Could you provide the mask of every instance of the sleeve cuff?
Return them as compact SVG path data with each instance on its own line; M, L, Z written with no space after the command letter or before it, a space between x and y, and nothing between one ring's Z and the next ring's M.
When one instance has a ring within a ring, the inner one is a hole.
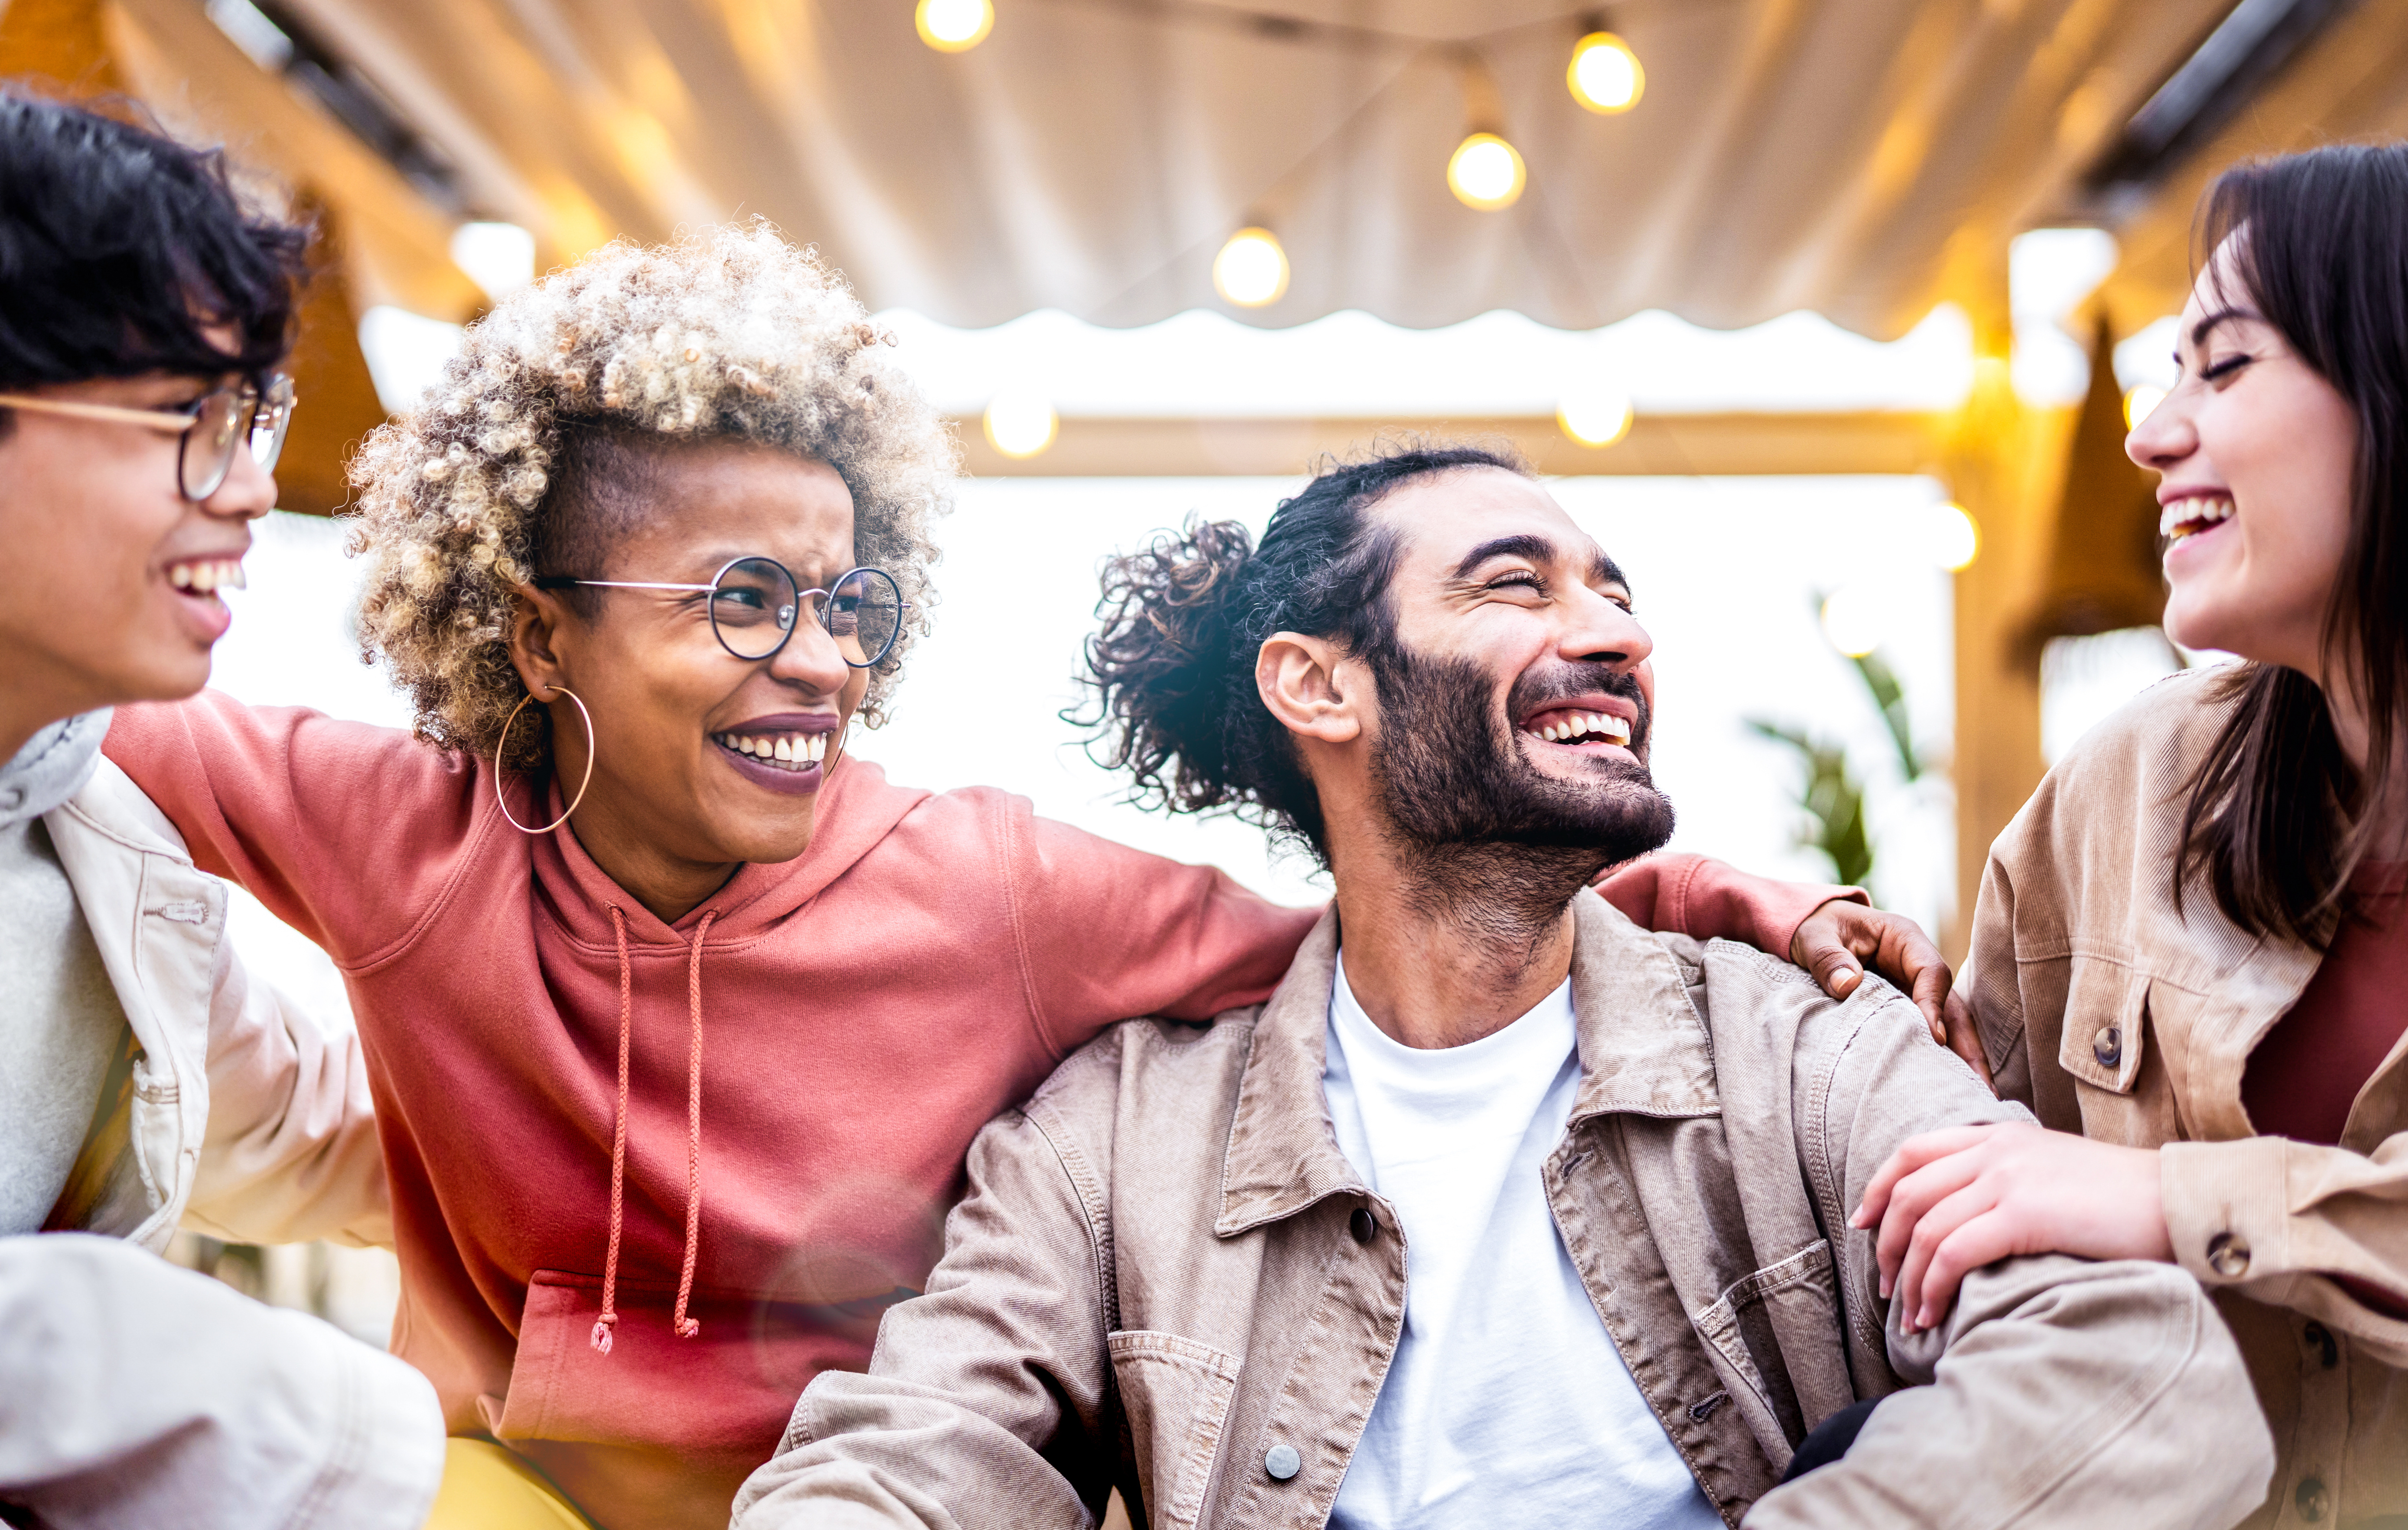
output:
M2218 1142L2174 1142L2159 1148L2160 1189L2166 1223L2175 1261L2208 1289L2237 1285L2287 1269L2289 1219L2286 1188L2287 1141L2262 1137Z

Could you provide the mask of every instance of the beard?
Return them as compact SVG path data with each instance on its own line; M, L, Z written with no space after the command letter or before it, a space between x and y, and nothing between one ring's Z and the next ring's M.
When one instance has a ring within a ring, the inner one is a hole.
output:
M1426 657L1399 645L1371 661L1383 715L1370 767L1385 813L1390 845L1408 867L1418 901L1429 911L1538 929L1551 922L1599 871L1661 847L1673 832L1675 811L1637 759L1585 758L1577 779L1542 773L1526 756L1511 722L1555 698L1596 692L1629 698L1638 709L1630 743L1634 752L1645 747L1653 719L1635 678L1595 664L1558 664L1526 673L1514 684L1502 715L1492 706L1493 676L1468 659Z

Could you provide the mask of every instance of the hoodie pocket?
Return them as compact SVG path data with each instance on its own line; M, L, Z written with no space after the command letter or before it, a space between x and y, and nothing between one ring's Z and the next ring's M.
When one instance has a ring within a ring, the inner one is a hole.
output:
M1236 1356L1178 1335L1151 1331L1120 1331L1108 1335L1108 1347L1144 1490L1146 1520L1158 1530L1182 1530L1197 1523L1242 1362Z
M804 1385L822 1368L866 1368L880 1317L887 1307L914 1294L901 1290L840 1304L805 1304L752 1294L696 1288L689 1310L702 1324L695 1337L681 1338L671 1330L675 1283L619 1280L610 1353L598 1352L591 1337L600 1311L600 1277L541 1269L530 1279L507 1395L486 1420L495 1437L537 1463L575 1499L606 1522L661 1527L726 1523L729 1502L746 1476L773 1454Z

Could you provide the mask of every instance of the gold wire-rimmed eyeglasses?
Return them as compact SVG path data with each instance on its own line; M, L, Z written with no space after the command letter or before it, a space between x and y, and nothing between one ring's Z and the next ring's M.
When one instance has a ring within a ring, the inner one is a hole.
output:
M0 394L0 407L32 413L129 424L179 435L179 485L185 497L196 503L206 501L222 487L232 467L236 451L247 436L251 452L264 472L271 472L280 453L297 399L291 376L280 372L269 377L265 389L247 379L213 390L180 410L151 410L20 394Z

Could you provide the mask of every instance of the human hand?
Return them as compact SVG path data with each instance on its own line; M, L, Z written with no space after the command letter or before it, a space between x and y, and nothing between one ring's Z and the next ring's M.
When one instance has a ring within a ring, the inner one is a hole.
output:
M1811 973L1830 996L1843 999L1860 984L1865 963L1914 1000L1929 1026L1934 1039L1961 1056L1994 1094L1996 1087L1968 1006L1952 989L1953 972L1928 934L1910 918L1836 897L1817 907L1794 932L1789 959Z
M1849 1225L1861 1230L1880 1223L1876 1248L1881 1294L1900 1305L1905 1332L1932 1327L1946 1311L1964 1274L2009 1255L2059 1252L2097 1259L2132 1258L2172 1262L2173 1255L2162 1205L2157 1151L2105 1143L2021 1122L1924 1133L1902 1143L1872 1179Z

